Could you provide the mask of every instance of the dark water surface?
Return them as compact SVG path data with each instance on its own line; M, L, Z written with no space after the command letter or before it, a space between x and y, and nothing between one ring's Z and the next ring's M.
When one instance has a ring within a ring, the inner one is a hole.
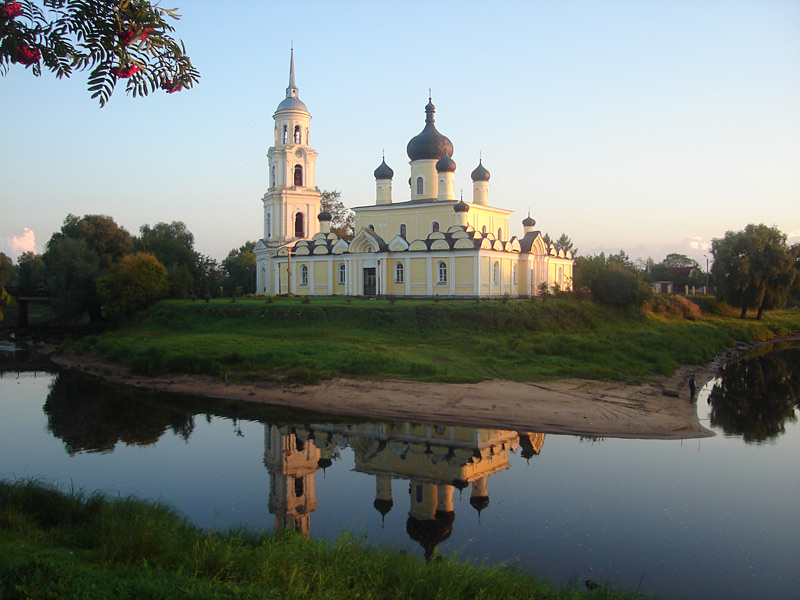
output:
M240 524L253 529L298 528L315 538L334 539L345 530L356 531L370 543L401 548L420 556L455 553L475 561L504 562L541 573L556 581L595 579L676 599L800 598L800 429L795 419L800 395L800 350L796 346L727 364L721 378L699 392L698 409L701 421L718 435L702 440L660 441L583 438L550 434L391 422L354 421L326 415L136 391L66 372L27 371L23 352L0 352L0 478L36 477L67 487L161 499L181 509L198 527L223 529Z

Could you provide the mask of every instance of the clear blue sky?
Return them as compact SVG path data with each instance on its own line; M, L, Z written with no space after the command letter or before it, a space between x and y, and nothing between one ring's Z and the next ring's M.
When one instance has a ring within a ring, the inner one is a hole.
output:
M195 236L197 250L221 260L231 248L262 236L262 202L268 179L266 152L272 141L273 113L286 92L290 43L294 43L299 95L311 111L311 145L318 151L317 182L322 189L338 189L348 207L374 203L374 172L383 152L395 172L394 199L408 199L406 142L423 128L428 89L432 89L438 129L453 141L457 187L471 200L471 174L480 153L491 174L490 203L514 210L511 233L519 235L528 209L542 231L569 234L581 254L624 249L633 257L662 259L669 252L684 252L704 262L702 244L755 221L775 225L794 239L800 236L800 3L794 0L515 2L306 2L299 5L250 0L231 3L176 0L183 17L175 25L202 77L194 90L135 99L118 90L103 110L88 97L85 72L63 81L14 68L0 82L0 202L0 250L9 253L30 243L32 230L38 252L68 214L107 213L133 234L144 223L183 220Z

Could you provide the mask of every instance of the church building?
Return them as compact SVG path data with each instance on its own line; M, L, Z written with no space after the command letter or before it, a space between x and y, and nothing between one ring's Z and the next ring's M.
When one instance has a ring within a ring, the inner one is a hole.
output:
M331 214L320 210L321 194L316 190L315 171L317 154L310 145L310 112L299 98L292 52L288 88L274 115L274 146L269 149L269 188L262 199L264 214L264 236L255 247L258 294L275 294L465 298L522 297L537 295L542 283L564 290L572 289L573 256L547 244L530 216L522 220L523 237L510 236L510 210L492 206L489 201L489 172L480 160L472 174L472 200L456 199L454 177L456 169L453 143L436 129L434 119L435 108L430 99L425 108L425 126L407 145L410 169L408 198L401 201L393 201L393 170L383 160L374 173L376 184L375 203L354 208L356 233L349 243L330 231Z

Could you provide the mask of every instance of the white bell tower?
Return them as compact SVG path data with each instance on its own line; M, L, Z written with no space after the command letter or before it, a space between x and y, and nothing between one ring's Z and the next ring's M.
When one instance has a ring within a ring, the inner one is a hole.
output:
M264 207L264 238L269 245L279 245L297 239L311 238L318 230L317 215L320 211L320 195L315 188L315 167L317 152L309 146L310 124L311 116L306 106L299 98L296 84L292 49L291 54L289 84L286 90L286 97L278 106L274 115L274 146L270 148L267 155L269 160L269 189L262 199Z
M319 231L320 194L316 191L315 168L317 152L309 146L311 116L305 104L300 99L295 79L294 60L292 47L290 61L289 85L286 90L286 97L278 106L274 114L274 146L268 150L269 172L269 187L262 199L264 209L263 238L256 247L257 265L257 293L275 293L273 280L278 275L271 272L274 268L268 259L275 256L279 247L295 240L310 238Z

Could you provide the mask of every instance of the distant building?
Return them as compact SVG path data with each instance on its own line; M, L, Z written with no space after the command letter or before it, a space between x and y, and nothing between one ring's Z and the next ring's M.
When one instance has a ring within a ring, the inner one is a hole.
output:
M541 282L563 290L572 289L573 257L546 244L530 215L522 221L523 237L510 236L509 210L489 205L489 172L480 161L472 173L472 202L456 197L454 186L455 161L452 141L437 131L434 122L435 108L429 98L423 131L410 140L406 150L410 161L409 200L393 202L393 171L383 160L375 171L376 203L355 208L355 236L349 243L330 231L331 214L320 210L321 195L316 191L315 170L317 154L310 146L310 113L298 95L292 54L288 89L275 114L274 145L269 151L269 189L262 199L264 214L264 236L255 247L258 293L273 294L435 297L512 297L537 295Z

